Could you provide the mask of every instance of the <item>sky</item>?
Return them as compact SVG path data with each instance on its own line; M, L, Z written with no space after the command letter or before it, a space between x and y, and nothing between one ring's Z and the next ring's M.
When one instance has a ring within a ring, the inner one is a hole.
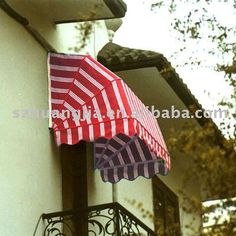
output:
M205 213L205 216L208 217L208 221L204 222L203 220L203 227L206 227L211 226L217 223L217 224L221 224L225 222L226 221L230 221L230 212L233 216L236 209L235 206L222 207L225 202L227 202L227 199L223 199L221 200L215 200L204 202L203 201L203 205L204 207L219 206L217 207L216 207L215 211L209 213ZM235 201L236 199L232 197L232 201Z
M213 46L207 41L197 45L193 42L184 43L188 51L184 54L178 53L178 49L184 44L177 40L177 33L170 29L173 18L165 7L151 11L150 6L152 2L158 2L153 0L125 0L128 9L126 15L123 19L123 23L116 33L113 42L128 47L155 51L161 53L166 57L189 88L205 109L217 109L217 105L221 98L229 95L231 90L225 81L223 73L217 72L208 67L218 60L216 57L212 57L207 54L205 48ZM213 14L223 23L229 26L236 26L235 19L236 15L226 2L220 0L220 3L210 7L209 10ZM180 67L176 66L184 62L192 52L193 47L197 47L200 49L198 53L203 61L201 67L191 68L187 66ZM183 4L183 8L180 11L177 15L189 11L190 5ZM177 51L177 55L175 58L170 57ZM223 15L225 11L227 15Z

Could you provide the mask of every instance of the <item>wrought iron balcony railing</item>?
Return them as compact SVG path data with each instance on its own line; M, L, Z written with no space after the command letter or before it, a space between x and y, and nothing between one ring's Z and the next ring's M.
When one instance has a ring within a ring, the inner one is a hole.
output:
M126 209L118 203L109 203L111 204L106 204L88 207L87 209L67 211L58 212L46 214L43 214L42 217L46 225L42 236L97 236L110 236L108 235L117 236L125 236L129 235L136 236L157 236L154 232L141 221Z

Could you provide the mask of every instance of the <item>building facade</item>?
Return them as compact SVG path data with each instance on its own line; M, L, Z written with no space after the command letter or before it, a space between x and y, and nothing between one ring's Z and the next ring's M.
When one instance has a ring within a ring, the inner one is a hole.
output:
M146 105L154 105L160 109L170 108L173 104L179 109L186 109L189 101L197 103L173 70L169 73L164 70L170 66L161 54L146 51L124 48L109 42L109 32L107 27L117 24L106 19L118 18L123 16L126 10L125 5L120 1L99 1L99 6L92 0L87 5L82 1L67 1L63 3L58 1L27 1L21 4L16 0L0 1L1 8L0 13L1 24L0 28L1 50L0 64L1 96L1 115L0 126L4 137L0 140L1 150L1 167L0 185L2 190L0 196L0 219L1 231L5 236L18 235L43 235L47 226L47 216L36 223L42 214L72 209L88 208L93 212L100 209L119 209L124 214L137 217L142 222L140 235L147 235L146 227L154 231L158 228L163 232L179 224L181 228L172 235L188 235L185 225L190 223L195 216L195 228L201 225L201 214L191 215L184 211L183 200L179 192L182 187L182 174L190 164L186 166L187 157L181 157L176 152L169 175L151 180L140 177L133 181L123 180L116 184L103 183L99 172L94 170L93 163L93 144L83 142L74 146L64 145L58 148L54 142L52 133L49 129L48 118L44 111L49 110L48 97L47 51L56 51L66 53L73 53L69 48L76 44L78 31L71 22L92 20L100 23L92 23L91 33L86 46L80 53L88 53L98 59L103 64L120 76L132 89ZM158 119L164 137L168 138L170 127L180 127L184 120ZM85 213L76 224L73 220L70 226L82 235L88 234ZM202 201L199 182L184 190L186 194ZM117 201L124 209L112 204ZM100 208L92 208L102 204L109 204ZM91 10L91 5L96 9L95 14ZM43 112L35 115L35 110ZM94 229L98 235L99 227ZM82 13L78 14L79 9L83 9ZM107 224L103 218L102 223ZM153 221L154 215L157 220Z

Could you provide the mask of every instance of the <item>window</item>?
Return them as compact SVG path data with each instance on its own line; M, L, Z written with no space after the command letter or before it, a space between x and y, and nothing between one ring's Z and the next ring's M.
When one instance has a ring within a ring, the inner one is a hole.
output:
M180 234L179 208L178 199L176 195L156 176L153 179L153 196L155 223L155 230L159 236L166 236L170 235L175 236L179 236Z

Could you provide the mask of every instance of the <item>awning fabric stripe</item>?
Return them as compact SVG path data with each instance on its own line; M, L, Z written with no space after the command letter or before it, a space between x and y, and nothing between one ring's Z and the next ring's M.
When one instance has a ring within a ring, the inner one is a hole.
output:
M104 181L116 182L123 178L134 179L140 175L149 178L156 173L166 174L170 168L170 158L161 132L158 123L151 113L140 100L125 83L122 79L106 68L90 56L72 55L49 53L48 57L49 75L49 97L52 114L51 126L55 135L55 140L58 145L65 143L72 145L77 143L82 140L91 141L95 141L95 167L101 170L101 174ZM99 151L104 143L106 143L101 154ZM120 145L130 142L130 145Z
M145 143L136 135L131 138L123 134L119 134L112 139L100 138L96 140L95 151L96 155L95 160L95 166L101 169L101 175L104 182L108 181L114 183L118 182L122 178L133 180L139 176L142 176L148 178L152 178L155 174L160 173L166 176L167 172L167 168L165 168L164 163L162 159L156 157L155 153L151 151Z

